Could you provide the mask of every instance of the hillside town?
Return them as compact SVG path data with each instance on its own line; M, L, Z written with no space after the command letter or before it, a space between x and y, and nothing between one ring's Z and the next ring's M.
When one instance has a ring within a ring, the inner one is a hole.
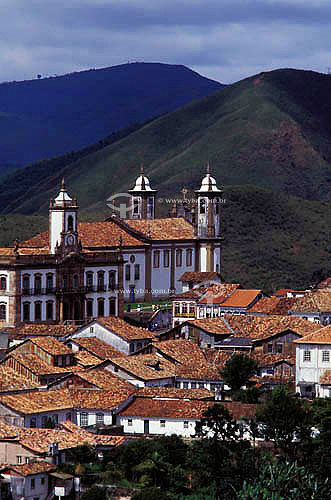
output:
M286 288L267 293L256 283L256 289L246 289L239 283L226 283L223 278L222 243L222 192L207 166L207 171L194 193L194 200L189 200L185 189L181 201L175 199L166 218L156 218L157 193L142 169L133 187L128 192L130 203L125 219L115 203L109 216L104 222L79 222L79 201L71 197L63 179L58 194L49 202L49 230L0 251L0 474L1 498L50 500L54 498L76 498L89 488L80 481L82 474L64 472L66 465L78 463L77 454L83 445L94 449L99 462L106 456L116 456L116 450L140 438L167 437L175 436L189 442L196 440L198 427L214 405L225 407L249 444L255 442L245 424L256 415L260 401L265 401L274 389L285 386L304 401L331 397L331 276L300 291ZM238 356L251 361L255 368L245 384L238 386L241 391L257 389L260 396L255 401L235 398L233 388L223 374L230 361ZM265 446L267 440L259 438L257 446Z

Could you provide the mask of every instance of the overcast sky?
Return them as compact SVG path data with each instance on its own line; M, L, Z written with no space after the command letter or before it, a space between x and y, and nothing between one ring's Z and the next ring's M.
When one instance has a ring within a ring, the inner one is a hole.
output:
M38 73L46 76L59 75L84 69L106 67L134 61L161 62L188 66L203 75L224 83L230 83L260 72L282 67L308 69L326 73L331 65L331 0L0 0L0 45L1 65L0 81L34 79Z

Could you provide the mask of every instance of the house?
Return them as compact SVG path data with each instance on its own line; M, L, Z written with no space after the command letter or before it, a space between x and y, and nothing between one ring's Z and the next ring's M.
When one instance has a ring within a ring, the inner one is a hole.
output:
M182 283L182 288L181 292L184 293L189 290L193 288L202 286L207 288L213 284L222 283L222 278L220 274L214 271L207 272L191 271L185 271L177 280Z
M152 331L167 329L172 325L172 308L166 304L165 306L157 307L152 311L144 310L140 310L128 311L124 313L124 319L129 323L135 326L138 326L146 328Z
M331 324L317 330L309 335L295 341L296 349L296 389L302 396L309 397L331 397L331 387L329 375L331 368Z
M236 289L223 303L220 304L219 309L221 313L226 314L243 314L246 312L264 296L261 290Z
M108 390L74 388L70 389L65 388L61 389L19 394L14 396L8 395L0 397L0 417L8 423L13 423L18 426L35 428L36 427L45 427L51 419L55 425L56 424L69 420L83 427L99 424L111 425L113 422L113 416L116 410L122 407L136 388L121 387L119 383L117 387Z
M314 290L307 293L304 297L298 298L289 313L294 316L303 318L322 325L326 325L331 323L331 290L327 288L321 288L323 289Z
M0 470L1 475L10 483L10 488L14 500L22 498L26 500L46 500L50 493L51 489L51 480L50 473L56 471L56 466L44 461L34 461L24 464L8 465Z
M76 325L70 325L62 323L53 324L43 323L37 323L24 323L17 326L17 327L8 329L9 335L9 347L12 347L22 342L28 338L31 339L37 337L51 337L55 338L60 341L66 338L70 334L72 334L80 327Z
M107 390L120 391L126 390L130 393L136 390L136 387L114 375L109 371L100 367L100 362L98 367L98 365L87 370L74 374L70 374L48 385L47 389L51 390L68 388L69 389L74 388L78 389L79 388L103 389Z
M144 355L123 357L105 361L99 365L99 368L109 370L117 376L138 387L151 386L165 386L172 387L174 384L174 380L176 372L176 368L174 364L165 359L153 354L148 354Z
M8 366L0 364L0 394L25 392L35 390L39 390L40 386L37 382L33 382L28 378L14 370Z
M17 465L28 464L35 460L44 460L52 464L59 464L72 461L70 452L83 444L94 446L100 451L110 449L123 443L126 439L121 436L103 435L95 435L79 427L72 422L63 422L55 429L29 428L19 427L0 422L0 464L15 464Z
M197 422L202 418L203 412L216 403L206 401L178 399L168 399L166 400L146 398L135 398L130 405L120 412L117 417L118 424L123 425L125 433L143 435L170 435L174 434L186 438L194 437ZM234 402L229 403L217 403L222 404L227 408L234 419L239 423L244 418L251 418L255 415L256 409L256 405L245 404Z
M78 337L74 338L71 338L65 342L66 346L67 346L71 349L75 356L75 359L79 362L83 364L83 360L88 359L81 356L83 352L85 352L90 355L92 355L91 361L95 361L97 362L92 364L97 364L106 359L110 359L114 357L123 357L124 355L122 352L115 348L111 345L102 340L97 337Z
M273 296L262 298L245 312L248 315L262 316L267 315L286 315L293 306L296 301L296 297Z
M153 337L150 331L144 328L134 326L118 317L113 316L109 317L104 317L93 320L82 327L72 335L68 336L67 340L75 340L83 338L96 338L104 342L124 354L130 354L140 349L151 341ZM75 344L72 344L75 348Z

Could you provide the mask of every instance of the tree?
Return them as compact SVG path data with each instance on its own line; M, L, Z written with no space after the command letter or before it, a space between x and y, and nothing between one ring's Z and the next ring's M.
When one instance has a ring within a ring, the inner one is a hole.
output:
M257 361L243 354L234 354L225 364L224 368L221 372L224 382L231 387L232 391L239 391L241 387L247 384L250 378L253 374L257 373L258 365Z
M215 440L234 440L238 438L239 427L233 419L226 407L220 403L216 403L203 412L202 417L199 422L196 423L196 435L199 437L209 437Z
M268 441L273 440L278 447L288 455L292 455L296 453L298 443L302 444L310 438L311 432L311 412L298 395L293 393L285 386L280 386L272 391L270 398L257 412L256 418L260 426L260 430L261 436Z
M107 500L107 496L106 491L105 489L95 485L82 494L81 499L82 500Z

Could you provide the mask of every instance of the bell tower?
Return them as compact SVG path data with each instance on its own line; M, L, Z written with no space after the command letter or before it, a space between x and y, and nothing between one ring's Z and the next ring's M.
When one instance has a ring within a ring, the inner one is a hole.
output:
M149 179L145 176L143 167L141 167L140 174L136 180L134 188L127 192L132 195L132 207L131 211L130 218L135 219L155 219L155 199L157 191L151 188Z
M50 200L49 211L49 237L50 253L54 254L59 246L63 245L69 249L72 248L77 248L78 242L78 225L77 218L78 206L76 198L73 200L68 194L66 190L64 178L61 183L61 188L57 197Z
M196 195L196 235L200 242L200 271L215 271L220 272L221 264L220 240L221 224L221 219L220 209L222 201L222 197L223 191L217 187L215 178L211 176L209 163L208 165L206 175L202 180L200 189L195 191Z

